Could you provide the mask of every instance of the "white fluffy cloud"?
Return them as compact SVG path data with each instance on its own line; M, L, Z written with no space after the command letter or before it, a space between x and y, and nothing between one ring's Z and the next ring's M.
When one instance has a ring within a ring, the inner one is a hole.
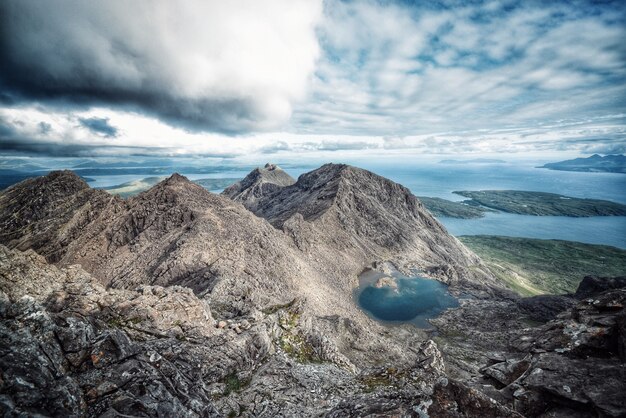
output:
M0 8L5 46L1 55L6 66L1 77L9 94L37 99L59 98L76 102L131 105L174 123L180 123L192 128L229 132L264 130L281 126L289 119L293 103L303 99L319 53L315 29L322 12L321 0L228 0L186 0L173 2L168 0L117 0L95 1L61 0L52 1L21 0L2 2Z

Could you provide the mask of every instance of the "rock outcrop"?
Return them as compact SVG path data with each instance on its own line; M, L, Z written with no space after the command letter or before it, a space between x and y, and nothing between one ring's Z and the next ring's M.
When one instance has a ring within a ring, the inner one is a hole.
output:
M188 289L179 287L141 286L134 290L105 288L94 278L79 267L57 268L32 251L22 252L0 246L0 412L4 416L184 416L193 417L248 416L253 417L298 416L386 416L397 414L408 416L446 416L448 410L456 410L458 416L477 416L462 412L467 402L484 416L515 416L514 412L458 382L446 378L443 360L435 342L425 341L412 345L413 360L398 367L373 367L358 371L319 334L308 332L301 326L303 305L296 301L267 310L262 317L215 322L209 305Z
M570 296L533 297L526 303L507 301L466 301L460 309L448 312L434 321L442 335L438 341L442 347L452 376L462 379L465 383L526 416L568 417L573 416L626 416L626 326L626 285L621 278L599 278L585 277L575 295L586 295L579 300ZM543 306L550 299L563 309L557 315L554 310L540 309L538 313L530 311L529 307ZM544 325L532 324L541 319Z

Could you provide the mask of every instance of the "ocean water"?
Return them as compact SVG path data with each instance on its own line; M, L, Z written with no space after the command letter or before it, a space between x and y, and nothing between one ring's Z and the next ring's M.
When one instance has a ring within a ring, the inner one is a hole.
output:
M428 320L436 317L448 308L458 307L458 300L449 293L445 284L437 281L417 276L413 277L404 276L397 272L387 275L370 270L363 273L359 278L359 287L355 292L355 297L360 307L371 316L379 321L391 324L398 323L410 323L425 329L432 328ZM374 286L377 280L386 276L393 277L398 285L396 289L387 286L379 287Z
M472 219L440 218L439 220L451 234L456 236L467 235L497 235L545 239L555 239L584 242L584 243L608 245L620 248L626 249L626 217L599 217L577 218L558 216L532 216L501 213L488 213L484 218Z

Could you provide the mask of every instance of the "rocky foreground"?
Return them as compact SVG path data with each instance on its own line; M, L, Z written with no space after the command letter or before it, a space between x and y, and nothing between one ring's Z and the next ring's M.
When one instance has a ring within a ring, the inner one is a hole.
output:
M620 416L625 414L625 292L623 280L583 280L581 293L570 297L540 297L518 300L503 288L477 257L448 233L407 189L374 174L349 166L329 164L293 180L277 166L268 165L216 196L177 174L128 201L91 188L71 172L58 172L23 182L0 193L0 338L0 411L6 416L460 416ZM439 335L430 335L411 326L384 327L365 316L352 301L352 292L364 267L381 268L390 263L400 269L414 269L449 284L452 292L467 295L460 307L435 320Z

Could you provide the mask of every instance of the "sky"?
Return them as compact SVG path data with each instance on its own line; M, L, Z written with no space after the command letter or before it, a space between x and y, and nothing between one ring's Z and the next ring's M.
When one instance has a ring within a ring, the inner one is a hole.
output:
M5 0L0 3L0 154L70 157L161 156L198 156L221 159L279 159L285 156L345 155L371 157L434 154L491 155L606 154L626 151L626 1L469 1L209 0L111 0L103 1L53 0Z

